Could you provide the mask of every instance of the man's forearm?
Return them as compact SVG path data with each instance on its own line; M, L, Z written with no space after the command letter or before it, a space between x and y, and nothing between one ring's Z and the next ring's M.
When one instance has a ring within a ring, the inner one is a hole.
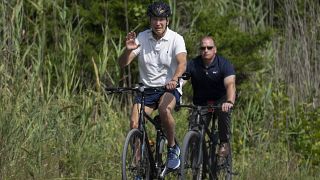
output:
M178 77L182 76L182 75L186 70L187 61L186 60L186 53L182 53L178 55L177 54L177 59L178 63L177 68L174 75L172 79L176 81L178 81Z
M179 64L179 66L178 66L176 71L172 79L176 81L178 81L178 79L181 75L182 77L182 75L185 71L186 68L184 67L187 65L183 64Z
M226 94L226 98L228 98L225 100L229 101L233 103L235 102L236 94L235 76L233 75L234 76L230 76L225 79Z
M121 56L119 58L118 63L121 68L125 67L126 66L131 62L134 57L133 58L133 54L132 50L129 50L125 49Z
M228 87L227 92L227 101L229 101L233 103L234 104L235 103L236 91L235 86L234 85L230 85L230 87Z

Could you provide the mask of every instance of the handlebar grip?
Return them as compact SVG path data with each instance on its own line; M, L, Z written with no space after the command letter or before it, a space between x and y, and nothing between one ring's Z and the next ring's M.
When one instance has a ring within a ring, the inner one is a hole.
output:
M176 88L179 88L180 86L180 85L179 81L176 81Z
M113 91L120 90L118 88L105 88L106 91Z

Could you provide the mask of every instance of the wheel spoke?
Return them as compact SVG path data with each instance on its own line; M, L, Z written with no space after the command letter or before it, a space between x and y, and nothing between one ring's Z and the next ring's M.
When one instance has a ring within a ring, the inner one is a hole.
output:
M140 131L136 129L132 129L128 134L125 143L122 156L122 175L123 179L133 179L136 177L150 177L150 167L148 154L146 150L147 149L144 149L144 153L142 156L142 150L141 146L142 140L142 135Z

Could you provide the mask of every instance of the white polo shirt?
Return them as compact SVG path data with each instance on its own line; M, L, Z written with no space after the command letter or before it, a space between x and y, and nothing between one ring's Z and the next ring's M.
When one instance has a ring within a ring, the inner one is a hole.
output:
M142 32L137 36L136 41L137 44L140 44L139 48L138 48L133 51L138 57L138 61L140 77L140 82L149 87L156 87L163 86L170 81L173 77L177 67L176 55L183 52L187 53L184 40L182 36L175 32L167 28L166 33L161 39L157 40L153 38L151 29ZM179 92L182 96L182 85L181 83L178 89Z

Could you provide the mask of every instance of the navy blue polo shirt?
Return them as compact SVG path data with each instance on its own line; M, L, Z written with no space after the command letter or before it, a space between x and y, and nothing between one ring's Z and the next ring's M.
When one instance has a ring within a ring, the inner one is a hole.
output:
M208 101L216 101L220 99L226 95L226 89L224 85L224 78L231 75L235 75L235 71L232 64L227 60L221 56L216 55L213 62L206 68L202 61L201 56L198 56L192 60L188 61L186 73L188 71L191 75L191 81L193 89L193 103L196 105L206 105Z

